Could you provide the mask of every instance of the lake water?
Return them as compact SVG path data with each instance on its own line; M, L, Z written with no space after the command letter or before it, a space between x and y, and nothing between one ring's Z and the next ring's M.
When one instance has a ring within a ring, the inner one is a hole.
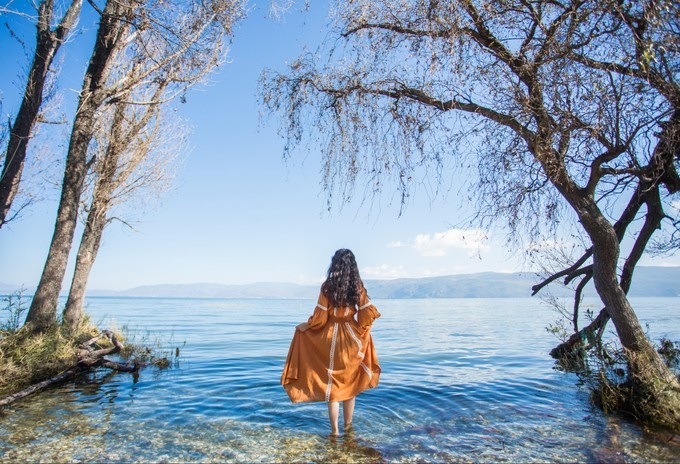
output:
M160 341L167 350L182 349L176 366L168 370L144 369L136 380L131 374L100 371L84 380L69 383L28 398L0 412L0 454L2 461L117 462L446 462L529 462L533 461L666 462L680 460L680 448L662 436L651 434L620 418L608 416L590 405L587 392L578 387L576 376L555 370L548 352L558 341L544 329L557 315L538 299L374 300L382 315L372 330L382 370L380 386L357 397L353 435L330 439L325 403L291 404L278 382L295 325L310 315L316 300L265 300L88 298L87 311L100 327L125 326L139 337ZM637 313L654 341L662 336L680 341L680 298L633 299Z

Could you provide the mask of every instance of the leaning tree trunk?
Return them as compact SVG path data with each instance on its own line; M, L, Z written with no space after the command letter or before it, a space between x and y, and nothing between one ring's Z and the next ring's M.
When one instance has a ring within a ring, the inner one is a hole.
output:
M98 175L92 194L92 198L77 255L74 273L66 305L63 313L62 326L67 332L74 333L82 320L85 294L90 273L100 246L102 234L106 224L106 217L112 191L112 179L118 160L118 153L111 148L117 144L113 141L120 137L120 127L124 119L124 103L117 103L112 126L113 130L109 135L108 148L100 161L101 165L94 167Z
M38 117L43 101L44 89L49 69L57 52L68 34L76 23L81 10L82 0L73 0L57 28L51 30L54 11L54 0L45 0L40 4L37 27L36 44L33 60L24 92L22 102L14 123L10 128L9 138L2 173L0 177L0 227L7 222L10 209L18 191L27 151L27 146Z
M664 214L660 197L659 186L646 181L645 185L639 185L633 194L625 211L613 227L619 244L623 240L628 226L636 217L641 205L646 205L647 209L643 225L638 233L632 248L622 268L619 282L621 288L627 295L631 287L635 268L643 254L656 230L660 228ZM582 348L587 340L586 350L598 343L610 318L606 307L603 307L595 318L585 327L580 330L575 328L575 332L565 341L549 352L555 359L568 361ZM564 275L569 282L578 275L584 275L578 287L580 289L593 278L593 266L580 267L587 259L592 257L592 246L573 266L550 277L540 284L533 287L534 294L550 282ZM574 297L576 309L580 303L580 291Z
M81 240L77 255L74 273L66 305L63 312L62 327L70 333L75 333L82 320L85 294L90 273L98 252L104 228L106 224L106 209L97 206L93 206L90 211Z
M95 45L85 78L73 126L67 157L61 195L54 232L45 266L26 319L26 324L31 326L31 330L42 331L55 324L58 299L66 269L76 227L79 204L83 189L87 168L87 153L89 144L92 139L97 111L106 98L104 85L109 74L111 65L121 45L121 37L131 24L126 20L132 7L115 1L108 1L102 15Z
M42 331L56 323L56 311L58 299L66 269L77 222L78 210L86 173L86 153L91 137L95 114L94 108L91 108L94 98L82 105L74 122L74 127L69 148L56 223L48 255L39 284L32 301L25 324L30 324L35 331Z
M581 210L578 215L593 243L593 280L598 294L607 309L627 358L629 376L634 397L632 402L636 405L636 413L646 422L676 429L680 428L680 383L665 364L648 339L617 277L617 265L619 253L619 241L613 227L602 215L593 201L585 211Z
M137 138L140 131L158 111L158 104L150 104L145 113L136 123L130 124L133 118L125 114L129 104L121 101L117 103L111 122L106 149L95 167L96 180L85 226L78 251L74 273L68 298L63 314L62 327L68 331L75 332L82 319L85 294L90 273L98 252L104 230L109 221L108 215L115 189L125 181L143 157L138 156L128 162L123 170L119 165L121 156ZM160 93L166 85L162 85L158 87Z

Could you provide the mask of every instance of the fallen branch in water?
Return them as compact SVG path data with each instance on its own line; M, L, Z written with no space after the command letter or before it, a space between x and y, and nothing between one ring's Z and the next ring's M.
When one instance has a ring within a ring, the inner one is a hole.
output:
M59 383L69 379L82 370L81 366L74 366L61 374L49 379L30 386L14 394L6 396L0 400L0 407L6 406L18 400L40 391L51 385Z
M103 356L120 352L125 347L117 338L114 333L108 330L104 330L99 336L94 337L80 345L80 349L78 352L78 365L85 368L100 367L104 367L119 371L128 372L135 372L139 370L140 365L136 362L132 365L120 363L109 360ZM92 347L97 341L104 337L108 338L113 346L108 348L93 350Z
M580 351L578 350L583 350L587 351L601 341L602 336L607 323L610 318L609 314L604 307L598 315L588 326L573 334L565 341L550 351L550 355L555 359L565 362L578 358Z
M112 332L108 330L104 330L98 335L79 345L77 353L77 360L76 364L70 367L58 375L30 386L16 393L6 396L0 400L0 407L6 406L18 400L40 391L48 387L70 379L79 373L97 367L103 367L118 371L129 372L133 373L138 371L140 366L137 362L131 365L112 361L103 356L120 352L124 347L123 345ZM112 343L112 347L94 349L95 343L103 338L107 339Z

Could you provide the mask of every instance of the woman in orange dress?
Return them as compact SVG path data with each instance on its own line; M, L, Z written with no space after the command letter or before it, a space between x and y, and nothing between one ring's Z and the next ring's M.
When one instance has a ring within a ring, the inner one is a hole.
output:
M381 372L370 331L373 321L381 315L370 301L359 273L354 255L349 249L339 249L334 255L328 270L327 278L322 285L316 307L308 321L297 326L291 343L281 379L281 383L293 402L327 402L332 435L338 435L339 402L343 402L343 416L345 432L351 429L356 395L365 390L377 386Z

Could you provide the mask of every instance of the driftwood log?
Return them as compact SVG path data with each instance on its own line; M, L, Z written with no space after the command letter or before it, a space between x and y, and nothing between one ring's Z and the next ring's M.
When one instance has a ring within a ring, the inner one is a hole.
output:
M88 340L80 345L77 353L78 357L77 363L58 375L51 378L32 385L14 394L3 397L0 401L0 407L6 406L18 400L40 391L48 387L62 382L72 378L79 373L98 367L103 367L118 371L129 372L133 373L139 370L140 365L136 362L132 365L111 361L103 356L120 352L124 347L123 345L112 332L105 329L102 333ZM94 349L95 343L103 338L107 338L111 342L113 346L106 348Z

